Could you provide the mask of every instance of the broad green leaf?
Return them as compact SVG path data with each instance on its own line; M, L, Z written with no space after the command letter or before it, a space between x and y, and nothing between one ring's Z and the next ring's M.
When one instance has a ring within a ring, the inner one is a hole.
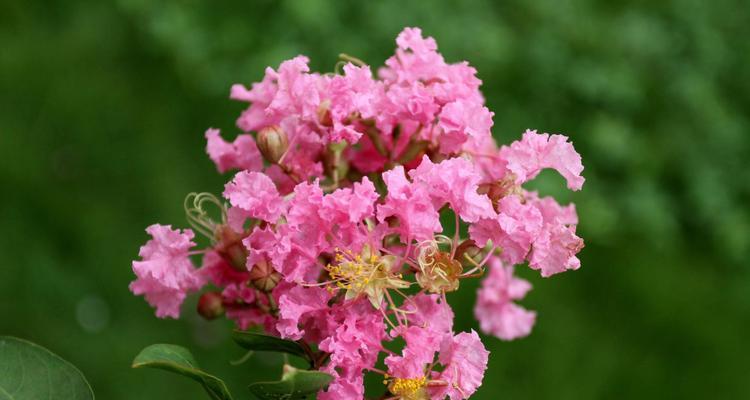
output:
M212 399L217 400L231 400L232 397L224 382L220 379L201 370L190 352L183 347L169 344L155 344L147 347L140 352L133 361L132 367L135 368L147 367L160 369L177 373L192 379L200 383Z
M94 399L94 395L89 385L81 372L71 364L43 347L27 341L12 337L0 336L0 400L26 400L37 399L60 400L89 400Z
M330 374L318 371L310 371L297 369L289 365L285 365L283 375L281 381L269 382L260 382L254 383L249 386L250 391L258 398L264 400L285 400L306 399L324 388L330 383L333 378Z
M289 353L306 359L312 363L312 361L307 353L301 345L296 342L258 333L243 331L239 331L235 330L232 334L232 338L238 345L249 350L260 351L269 351Z

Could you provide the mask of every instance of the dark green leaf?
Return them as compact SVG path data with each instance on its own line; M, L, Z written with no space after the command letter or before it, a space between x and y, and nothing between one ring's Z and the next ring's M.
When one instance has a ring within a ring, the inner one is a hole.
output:
M68 362L46 349L33 343L13 337L1 336L0 341L0 400L21 400L38 399L61 400L87 400L94 399L94 395L89 385L81 372Z
M294 341L286 340L276 337L252 332L242 331L233 331L232 336L233 340L240 346L249 350L260 351L264 351L283 352L299 356L306 359L312 363L309 355L301 345Z
M135 368L147 367L160 369L177 373L190 378L200 383L212 399L217 400L230 400L233 399L225 384L222 380L199 369L197 363L190 352L186 349L180 346L168 344L155 344L147 347L140 352L133 361L132 367Z
M282 380L274 382L260 382L254 383L249 386L250 391L258 398L264 400L286 400L305 399L323 389L330 383L333 378L330 374L318 371L299 370L289 365L285 365Z

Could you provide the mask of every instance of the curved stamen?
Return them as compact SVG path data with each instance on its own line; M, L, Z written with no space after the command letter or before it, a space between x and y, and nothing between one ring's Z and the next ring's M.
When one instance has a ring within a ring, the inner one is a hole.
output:
M184 198L183 207L188 221L192 228L212 241L216 242L215 232L218 227L226 223L226 205L221 202L217 197L210 193L205 192L201 193L191 192ZM205 208L208 204L216 206L220 212L220 222L218 223L211 218Z

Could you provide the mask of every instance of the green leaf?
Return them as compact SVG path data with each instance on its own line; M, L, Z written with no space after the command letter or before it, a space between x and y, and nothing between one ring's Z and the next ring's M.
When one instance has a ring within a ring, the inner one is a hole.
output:
M88 383L81 372L71 364L43 347L21 339L5 336L0 336L0 400L20 400L37 399L60 400L87 400L94 399L94 395Z
M250 391L258 398L264 400L286 400L305 399L323 389L330 383L333 378L330 374L318 371L310 371L297 369L289 365L285 365L283 375L281 381L269 382L259 382L249 385Z
M137 368L146 367L160 369L177 373L192 379L200 383L212 399L217 400L231 400L232 397L228 389L222 380L199 369L197 363L190 352L183 347L170 344L155 344L147 347L140 352L133 361L132 367Z
M313 361L303 347L296 342L275 337L263 334L245 331L239 331L235 330L232 334L232 338L237 344L246 349L257 351L268 351L289 353L307 359L312 364Z

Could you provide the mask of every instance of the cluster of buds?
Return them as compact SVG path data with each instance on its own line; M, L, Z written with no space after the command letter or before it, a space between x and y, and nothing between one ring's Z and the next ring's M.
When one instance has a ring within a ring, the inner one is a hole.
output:
M476 71L465 62L448 64L438 52L435 40L410 27L398 35L396 52L374 76L366 63L345 54L333 74L311 73L303 55L284 62L275 70L268 67L264 78L250 87L233 85L230 98L250 103L236 122L242 133L228 143L215 128L206 132L208 154L220 172L235 171L220 198L210 194L189 194L184 207L192 230L154 224L146 230L152 236L132 265L137 278L130 287L134 294L144 295L159 317L179 318L181 304L189 293L202 291L197 312L208 320L226 315L242 329L259 326L271 335L303 343L321 354L315 367L334 376L332 383L317 395L321 399L364 399L364 373L383 374L385 399L467 399L481 386L489 355L476 332L454 332L449 294L461 289L461 280L482 278L474 313L483 332L507 341L529 335L537 315L516 304L532 288L528 282L514 276L514 265L525 264L546 277L581 266L577 256L584 243L576 234L577 216L574 205L563 206L522 186L547 167L559 171L572 191L583 186L581 158L566 137L527 130L520 139L506 146L496 146L491 134L493 113L485 107ZM404 347L397 353L384 346L399 337ZM210 243L202 249L193 241L196 231Z

